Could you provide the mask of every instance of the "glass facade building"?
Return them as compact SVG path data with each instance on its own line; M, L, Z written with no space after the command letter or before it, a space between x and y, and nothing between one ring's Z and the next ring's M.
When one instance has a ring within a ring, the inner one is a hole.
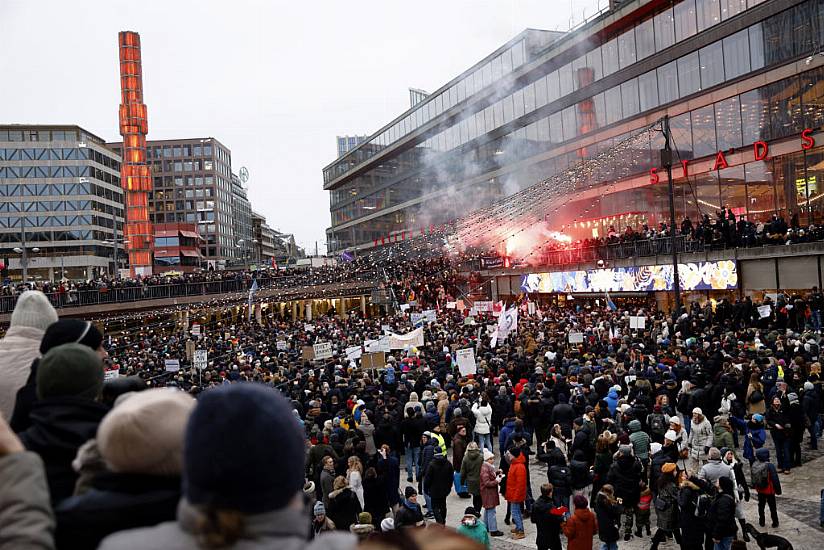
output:
M121 158L105 147L103 140L78 126L46 125L0 125L0 253L13 278L18 279L22 276L22 253L14 250L27 249L28 279L88 279L114 270L116 249L122 254L124 199L120 183Z
M794 213L804 222L821 221L821 173L824 162L824 136L816 137L824 122L824 0L684 0L667 3L649 0L618 7L565 35L527 30L324 169L324 188L330 191L331 227L326 231L331 250L373 246L376 239L446 222L583 162L669 114L673 133L678 218L712 214L723 206L755 220ZM580 228L584 209L588 220L609 220L616 225L642 211L648 224L669 220L666 185L659 159L663 134L654 131L614 163L602 164L589 181L564 199L564 212L552 217L552 223ZM649 173L654 167L662 174L657 184ZM597 231L598 224L589 223L584 232ZM724 153L724 163L716 163L719 150Z

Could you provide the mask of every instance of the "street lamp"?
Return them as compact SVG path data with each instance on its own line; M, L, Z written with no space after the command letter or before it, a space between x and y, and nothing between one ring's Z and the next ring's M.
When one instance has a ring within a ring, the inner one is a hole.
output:
M245 239L239 239L236 243L236 247L241 250L241 252L243 263L244 270L248 270L247 267L247 256L245 246L246 242Z
M35 254L40 252L40 247L34 247L30 249L24 246L13 248L13 251L18 254L20 254L21 259L22 275L22 281L24 285L27 283L28 267L28 250Z
M260 270L260 241L257 239L252 239L252 242L254 246L256 264L257 266L257 270Z

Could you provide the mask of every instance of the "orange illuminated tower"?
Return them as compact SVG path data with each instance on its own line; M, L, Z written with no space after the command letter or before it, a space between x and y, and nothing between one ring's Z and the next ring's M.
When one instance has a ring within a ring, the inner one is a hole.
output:
M131 276L146 276L152 274L153 252L153 233L149 215L148 196L152 188L150 168L146 160L146 136L148 131L147 110L143 96L140 36L137 32L123 31L118 34L121 83L121 103L119 107L119 119L120 133L123 138L123 151L121 169L121 185L125 192L126 222L124 233L129 260Z

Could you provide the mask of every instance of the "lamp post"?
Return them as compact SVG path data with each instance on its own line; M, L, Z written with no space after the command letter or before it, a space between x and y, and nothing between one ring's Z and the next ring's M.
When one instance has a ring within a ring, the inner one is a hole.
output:
M22 247L16 247L12 250L20 255L21 264L22 270L22 281L24 285L27 284L28 274L28 250L24 242ZM34 247L30 249L32 253L39 253L41 248Z
M252 239L252 242L254 246L256 266L258 271L260 270L260 241L257 239Z
M236 244L236 246L241 252L243 263L244 270L248 271L247 260L248 257L246 251L245 247L246 243L245 239L239 239Z
M672 160L671 133L669 115L664 115L662 122L662 130L665 140L664 147L661 151L661 159L662 165L666 168L668 187L668 192L670 220L670 243L672 255L673 275L673 288L675 295L675 302L676 314L680 314L681 306L681 300L680 281L678 261L678 252L676 248L676 221L674 199L674 190L672 178Z

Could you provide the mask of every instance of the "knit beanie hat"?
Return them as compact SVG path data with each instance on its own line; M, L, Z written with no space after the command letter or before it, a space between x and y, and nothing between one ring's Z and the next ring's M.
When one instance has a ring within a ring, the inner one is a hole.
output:
M322 501L317 501L314 506L313 511L314 516L318 516L325 515L326 513L325 507Z
M99 396L102 388L104 375L102 361L98 354L87 347L79 344L64 344L53 348L46 353L40 361L36 379L37 395L40 400L51 397L75 397L93 400Z
M371 524L372 522L372 517L370 513L368 512L362 512L358 514L358 523L361 524Z
M195 405L195 400L186 393L170 389L155 388L131 394L105 417L98 428L97 445L110 471L165 476L179 475L182 469L183 439L188 419Z
M573 497L573 504L576 509L583 509L588 507L588 502L587 498L583 495L578 494Z
M291 412L292 406L278 391L255 383L241 383L221 386L204 392L199 399L186 428L183 469L183 491L189 502L196 505L235 510L245 514L257 514L284 508L301 489L304 483L305 451L304 437L299 426Z
M101 346L103 339L102 333L90 322L77 319L62 319L50 325L46 331L41 342L40 348L40 352L44 354L54 347L62 344L71 343L77 343L82 344L91 349L96 350Z
M15 307L10 319L10 327L31 327L45 331L49 326L58 320L58 315L46 296L41 291L26 291L18 297Z

